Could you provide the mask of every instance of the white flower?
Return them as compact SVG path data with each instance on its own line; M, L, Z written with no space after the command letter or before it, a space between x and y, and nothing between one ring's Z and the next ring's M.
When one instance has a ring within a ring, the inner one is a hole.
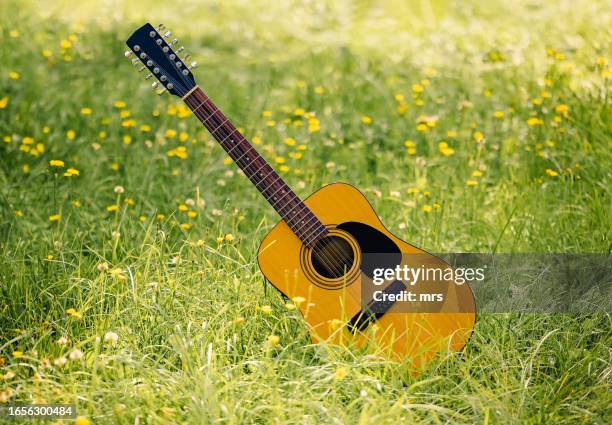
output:
M114 191L115 193L120 194L124 193L124 188L121 186L115 186Z
M54 362L53 362L55 366L61 366L65 365L67 361L65 357L62 357L55 359Z
M83 356L83 352L78 349L73 349L69 354L70 361L71 360L80 360Z
M121 235L121 233L117 231L113 231L111 235L113 239L119 239Z
M110 265L106 262L102 262L97 265L98 272L99 270L100 272L108 270L109 266Z
M118 334L114 332L110 331L109 331L105 333L104 337L104 341L112 344L116 343L118 340Z
M57 340L57 344L62 345L66 345L68 341L67 337L66 336L62 336Z

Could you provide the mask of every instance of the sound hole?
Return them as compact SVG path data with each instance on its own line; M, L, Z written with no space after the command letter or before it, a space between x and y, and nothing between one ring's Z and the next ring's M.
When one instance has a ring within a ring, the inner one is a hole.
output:
M324 238L316 242L315 246L313 247L311 256L313 266L316 272L325 278L334 279L342 277L352 266L354 262L354 254L350 244L344 239L340 237L331 235Z

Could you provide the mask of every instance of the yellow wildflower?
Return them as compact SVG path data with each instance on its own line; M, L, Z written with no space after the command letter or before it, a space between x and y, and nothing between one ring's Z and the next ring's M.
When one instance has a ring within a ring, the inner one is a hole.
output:
M555 107L555 111L557 114L566 116L568 113L569 109L568 105L564 104L560 104Z
M426 204L421 208L423 212L428 213L432 211L432 206L428 204Z
M268 335L267 342L268 344L273 347L279 345L280 341L280 337L276 335L270 335L269 337Z
M23 352L19 351L13 351L12 354L13 358L17 359L18 358L22 357L23 356Z
M66 136L68 139L69 140L74 140L76 136L76 134L74 130L68 130L66 134Z
M113 105L114 105L115 108L120 108L118 109L124 108L126 107L126 103L123 101L122 101L118 100L120 101L115 101Z
M412 85L412 89L414 93L421 93L423 90L424 89L422 85L417 83Z
M9 100L8 96L5 96L0 99L0 109L5 109L7 107Z
M109 212L117 212L119 208L118 205L114 204L106 207L106 210Z
M484 134L481 132L480 131L476 131L473 136L476 142L483 142L484 140Z
M271 314L273 310L272 311L272 307L268 305L263 305L265 306L259 307L259 310L263 313L267 315Z
M64 174L64 176L68 177L77 176L80 174L79 170L76 169L71 167L72 168L68 168Z
M11 71L10 73L9 71L9 78L13 80L19 80L20 76L20 74L19 73L15 71Z
M478 185L478 181L473 179L470 179L466 181L466 185L472 187Z
M60 214L56 214L48 217L49 221L53 222L57 222L60 221L61 217L61 215Z
M80 113L83 115L91 115L92 113L92 109L89 107L82 107Z
M495 117L500 119L504 117L504 115L505 115L503 111L495 111L494 115Z
M363 115L365 116L362 116L361 120L363 124L368 125L372 124L373 121L371 117L367 115Z
M558 173L555 171L551 169L546 169L546 172L549 176L554 177L558 176Z
M336 370L334 374L334 380L341 380L345 378L348 374L349 372L347 368L343 367L341 367Z

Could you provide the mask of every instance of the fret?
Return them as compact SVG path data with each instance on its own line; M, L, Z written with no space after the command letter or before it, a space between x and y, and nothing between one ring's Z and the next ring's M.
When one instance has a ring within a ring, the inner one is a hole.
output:
M199 88L184 98L185 102L204 125L259 191L274 208L294 233L306 246L311 244L327 231L317 217L299 198L284 181L281 177L245 138L231 122ZM269 167L269 171L265 172L266 167Z
M214 136L216 132L217 131L226 124L229 120L227 117L215 130L212 130L210 131Z
M207 97L206 100L199 104L196 108L192 108L192 112L195 114L196 111L210 100Z

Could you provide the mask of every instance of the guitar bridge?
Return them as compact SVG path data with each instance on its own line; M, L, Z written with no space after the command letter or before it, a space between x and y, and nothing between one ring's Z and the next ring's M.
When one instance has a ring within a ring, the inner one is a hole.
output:
M364 330L373 322L380 318L392 307L395 301L390 301L388 297L383 297L383 301L378 301L372 300L361 310L350 319L347 324L349 330L353 333ZM395 280L382 291L383 294L398 294L406 289L406 285L401 280Z

